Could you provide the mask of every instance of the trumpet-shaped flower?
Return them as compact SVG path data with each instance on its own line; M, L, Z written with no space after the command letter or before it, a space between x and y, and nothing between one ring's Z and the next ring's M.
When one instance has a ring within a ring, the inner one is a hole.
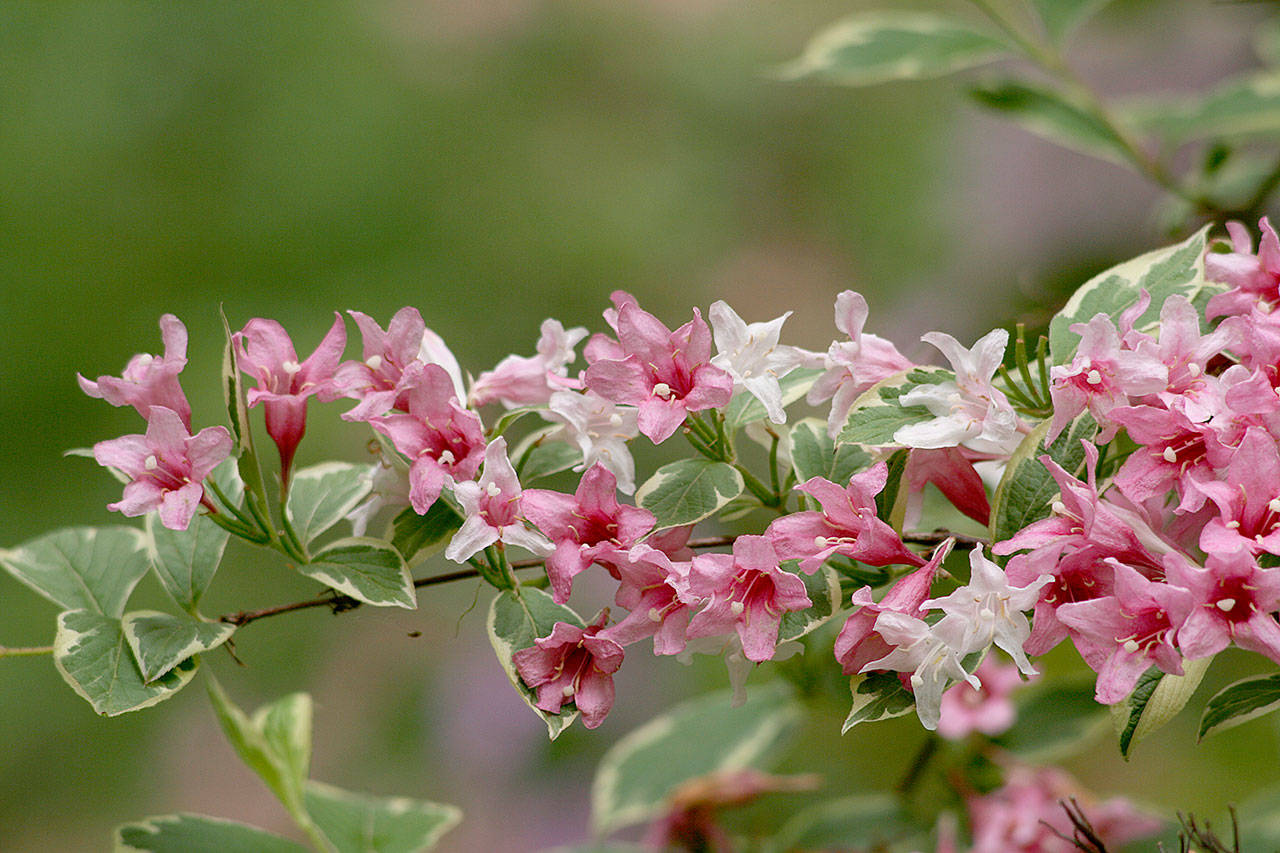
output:
M546 418L563 424L563 429L552 434L580 447L584 460L573 469L578 472L600 463L617 477L618 489L626 494L633 494L636 486L634 460L626 442L638 434L637 410L630 406L620 406L591 392L558 391L551 395Z
M177 376L185 368L188 337L185 327L177 317L166 313L159 320L164 346L164 355L159 357L148 354L138 354L129 360L121 377L100 376L95 383L77 374L79 386L89 396L102 399L115 406L131 405L145 418L149 420L151 406L162 406L176 413L189 431L191 422L191 409Z
M726 302L718 301L711 305L709 313L717 351L710 363L724 370L733 378L735 388L743 388L763 404L771 422L782 424L786 419L779 379L806 362L821 357L779 343L781 328L791 311L771 321L747 324Z
M512 355L505 357L493 370L481 373L472 386L469 399L472 406L478 407L497 401L509 408L525 405L545 405L555 391L579 385L567 377L567 366L575 359L574 348L587 334L587 329L579 327L567 330L556 319L545 319L541 326L536 356L528 357Z
M385 331L369 316L357 311L349 311L362 335L362 362L345 362L338 368L334 385L340 394L360 400L359 405L340 416L347 421L364 421L392 410L404 412L409 410L409 387L421 374L418 367L433 363L443 369L451 382L453 396L462 401L466 396L458 362L439 335L427 328L418 309L406 306L394 315Z
M572 701L581 714L586 728L595 728L601 724L613 704L615 694L612 676L620 667L624 657L624 650L617 642L599 635L609 616L607 607L592 624L582 628L563 622L557 622L549 636L534 640L536 645L514 652L513 660L520 678L536 692L536 706L549 713L560 713L564 703Z
M498 436L484 450L484 468L479 480L459 483L454 487L454 495L464 514L464 522L445 550L445 557L456 562L463 563L480 551L497 542L520 547L542 557L552 552L551 542L539 532L526 527L521 517L522 490L516 474L508 458L505 437Z

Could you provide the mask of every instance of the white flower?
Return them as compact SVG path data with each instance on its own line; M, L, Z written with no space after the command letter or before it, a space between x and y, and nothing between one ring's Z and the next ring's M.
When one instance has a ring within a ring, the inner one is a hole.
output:
M767 322L747 324L724 300L711 304L709 312L717 353L711 360L712 364L733 376L735 387L743 388L762 403L771 422L780 424L786 421L782 391L778 380L803 363L808 355L793 347L780 345L779 340L782 325L792 312L788 311L784 315Z
M563 424L563 439L578 446L583 454L583 462L574 467L575 472L585 470L598 462L615 475L618 489L625 494L633 494L635 490L635 472L634 461L626 442L639 434L636 407L620 406L589 391L583 393L561 391L551 394L547 418Z
M539 556L546 556L554 550L551 542L538 531L526 527L520 515L520 497L522 490L515 472L508 458L505 437L496 437L486 448L483 472L479 481L468 481L455 486L454 495L465 516L464 522L445 550L445 557L460 564L497 541L523 548Z
M919 719L926 730L935 730L939 722L941 697L947 688L957 681L966 681L976 689L982 685L977 677L965 671L961 661L965 653L963 626L945 619L932 626L908 614L885 610L877 616L874 629L886 642L895 647L888 655L865 665L861 671L886 670L912 673L910 680Z

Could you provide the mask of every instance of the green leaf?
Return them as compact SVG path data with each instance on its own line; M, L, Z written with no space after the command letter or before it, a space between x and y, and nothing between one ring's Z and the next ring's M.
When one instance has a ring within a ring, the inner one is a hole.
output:
M1113 723L1119 736L1119 747L1122 755L1127 761L1133 748L1142 740L1171 720L1188 702L1210 664L1212 657L1183 662L1184 676L1166 674L1153 667L1141 676L1130 695L1124 700L1111 706Z
M64 528L29 541L16 548L0 551L0 565L21 582L66 610L85 610L115 619L122 615L128 596L147 570L145 537L137 529L115 526Z
M1256 136L1272 136L1280 131L1280 73L1270 70L1263 73L1248 74L1229 78L1210 91L1192 96L1137 100L1122 108L1131 121L1146 131L1158 135L1168 144L1179 145L1196 139Z
M305 786L305 805L314 823L339 853L415 853L432 849L443 834L455 826L461 819L463 813L454 806L399 797L380 797L350 792L311 780Z
M610 748L600 761L591 791L592 823L595 834L603 837L618 829L648 820L663 812L669 792L686 781L714 773L746 768L764 759L801 720L802 712L785 687L777 683L753 689L744 705L732 708L730 691L711 694L684 703L629 733Z
M1052 364L1064 364L1070 362L1079 344L1080 336L1068 328L1074 323L1086 323L1098 312L1116 320L1124 310L1136 302L1143 288L1151 295L1150 305L1134 327L1139 331L1152 331L1158 323L1161 308L1169 295L1180 294L1194 301L1203 294L1220 290L1221 286L1210 284L1204 278L1203 258L1206 246L1207 225L1182 243L1155 250L1111 268L1095 276L1075 291L1064 307L1050 322L1049 338Z
M831 568L824 566L812 574L798 573L803 582L812 606L804 611L796 611L784 613L781 618L778 640L780 642L797 639L810 633L829 620L838 607L842 597L838 577Z
M519 474L519 478L522 484L530 484L539 479L569 470L583 462L582 452L577 446L559 441L546 441L531 447L523 459Z
M115 852L138 851L144 853L307 853L309 848L252 826L222 819L190 814L177 814L147 818L139 822L119 826L115 832Z
M420 515L411 507L406 508L393 520L392 544L407 562L419 555L426 557L442 549L461 526L463 520L445 500L436 500L425 515Z
M896 798L888 795L872 794L848 796L826 801L804 809L787 821L765 849L772 851L825 850L871 850L888 849L893 841L898 841L918 831L908 820Z
M870 456L856 444L837 444L829 437L825 421L809 418L798 422L792 426L790 434L792 445L791 453L792 463L798 482L803 483L814 477L820 477L841 485L847 485L852 475L868 467L872 461Z
M202 515L195 515L186 531L175 531L163 526L155 513L149 513L146 520L147 553L152 569L165 589L181 607L192 613L196 611L200 599L210 584L221 562L230 534Z
M330 528L346 517L368 494L371 488L370 466L338 462L327 462L298 471L291 477L286 508L293 527L304 545L308 545Z
M227 412L230 431L235 443L233 454L237 460L237 469L256 518L269 519L266 508L266 490L256 452L254 448L242 380L231 330L225 314L219 309L225 336L221 376L224 402Z
M55 666L70 686L101 715L113 716L151 706L167 699L187 684L195 674L196 660L188 658L159 678L148 683L134 658L122 629L121 621L91 610L67 610L59 614L53 654Z
M852 706L841 729L842 735L858 723L871 722L907 715L914 710L914 696L903 687L895 673L874 672L851 677Z
M1019 701L1016 721L1013 728L996 738L1001 747L1017 754L1021 759L1034 763L1042 763L1059 759L1083 748L1091 734L1106 723L1107 708L1094 699L1094 682L1044 684L1033 687Z
M1024 81L1002 80L974 87L969 92L980 105L1004 114L1027 130L1061 146L1121 165L1127 165L1131 159L1124 141L1112 128L1085 105L1074 100L1065 93Z
M745 485L741 474L731 465L706 459L688 459L662 466L638 489L635 497L637 505L654 513L657 520L656 529L692 524L712 515L742 493Z
M749 423L766 419L768 415L764 405L753 395L744 390L736 393L725 410L725 424L731 431L739 429ZM784 409L805 395L816 380L824 371L819 368L796 368L779 379Z
M527 705L543 719L553 740L576 719L578 713L573 703L566 703L558 714L551 714L536 707L536 693L520 679L513 660L514 652L533 646L535 639L549 636L556 622L565 622L578 627L585 627L583 620L570 608L555 603L549 594L537 588L525 586L517 590L503 590L492 601L487 618L486 627L490 642L504 671Z
M304 786L308 774L311 743L311 699L306 694L294 693L259 709L251 718L231 701L216 680L209 678L208 691L221 727L242 761L262 779L300 825L305 828L314 825L304 806Z
M935 385L955 381L954 372L941 368L914 368L890 376L866 391L855 400L837 440L838 444L852 443L875 447L893 445L895 432L902 427L931 420L935 417L924 405L902 406L898 401L904 393L923 385Z
M1234 726L1280 709L1280 674L1272 674L1267 676L1248 678L1234 683L1221 690L1208 701L1202 714L1197 738L1202 739L1208 734Z
M546 406L523 406L505 411L498 419L489 432L490 438L505 435L514 424L525 416L531 414L541 414L546 411Z
M404 559L397 550L381 540L364 537L349 537L331 543L313 557L312 562L298 567L298 571L327 585L359 601L379 606L396 606L411 610L417 607L415 588Z
M1085 458L1082 440L1092 440L1098 425L1088 413L1084 413L1063 430L1047 449L1042 445L1052 422L1046 420L1024 438L1009 460L993 498L990 519L992 543L1004 541L1034 522L1050 515L1052 502L1059 493L1059 487L1039 457L1047 455L1068 472L1078 476L1084 472Z
M122 628L125 638L146 682L150 683L167 673L191 656L216 648L226 641L235 632L235 626L227 623L199 621L186 616L180 617L154 611L135 611L125 615L122 620Z
M1059 44L1065 43L1076 28L1107 4L1111 0L1032 0L1032 4L1039 15L1051 40Z
M957 19L925 12L903 11L888 12L872 11L849 17L817 35L807 46L800 57L779 70L779 77L792 80L814 78L851 86L866 86L897 80L934 78L997 60L1011 52L1004 42Z

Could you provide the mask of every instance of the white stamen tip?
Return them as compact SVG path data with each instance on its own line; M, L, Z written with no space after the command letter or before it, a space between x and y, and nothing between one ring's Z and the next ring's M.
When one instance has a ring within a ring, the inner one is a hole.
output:
M924 680L918 673L913 673L910 679L913 688L917 690L923 686Z
M817 536L814 540L815 546L821 549L826 548L828 544L828 540L827 537L821 536Z
M438 460L441 464L451 465L455 463L456 459L451 450L445 450L439 455Z
M566 698L572 697L575 691L573 687L570 683L569 685L565 685L562 689L562 695Z
M372 370L379 370L383 363L383 358L379 355L374 355L365 360L365 364Z
M650 621L657 623L662 621L661 611L656 607L651 607L648 612L648 617Z
M1273 512L1280 513L1280 497L1272 498L1268 503L1268 508Z
M1137 641L1133 638L1126 640L1123 644L1123 648L1126 652L1131 654L1137 652L1140 647Z
M740 615L745 611L745 604L741 601L733 601L730 605L730 610L735 616Z
M663 399L669 399L672 395L672 390L668 384L663 382L659 382L654 385L653 390L653 395Z
M1214 603L1216 607L1225 613L1233 609L1236 605L1236 600L1232 598L1223 598Z
M620 426L623 422L623 418L621 414L615 412L609 417L609 421L612 426Z
M1232 529L1239 529L1241 525L1238 520L1233 520L1225 523L1225 527Z
M1177 454L1172 447L1166 447L1162 453L1164 460L1169 463L1177 463Z
M1059 500L1052 501L1051 510L1054 514L1061 515L1067 514L1066 508L1063 502Z
M144 468L149 471L154 470L158 467L158 461L156 455L148 455L144 461Z
M284 361L281 366L284 371L290 375L298 373L301 369L301 366L298 362L290 360L291 361Z
M485 492L491 497L498 497L501 493L501 488L495 483L491 482L486 487Z
M1096 385L1102 382L1102 374L1096 369L1091 369L1086 376L1086 381L1090 384Z
M1202 368L1197 364L1193 362L1188 362L1187 367L1188 372L1193 378L1199 376L1202 372Z

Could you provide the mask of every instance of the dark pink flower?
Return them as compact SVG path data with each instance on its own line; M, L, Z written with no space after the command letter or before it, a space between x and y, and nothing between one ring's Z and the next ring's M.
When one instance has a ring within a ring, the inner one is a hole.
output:
M727 405L732 395L733 381L729 374L711 364L711 332L696 308L694 319L672 332L655 317L639 308L633 297L620 291L613 295L616 311L606 313L618 336L616 343L597 334L584 350L590 363L584 377L587 387L604 398L617 403L638 405L638 429L655 443L661 443L673 434L689 413Z
M899 535L876 515L875 496L885 488L888 475L887 465L883 462L853 476L846 488L817 476L796 487L818 501L823 510L796 513L773 520L766 533L782 560L799 559L801 569L811 574L834 554L838 553L867 564L879 566L892 564L923 565L925 561L905 547Z
M624 650L618 643L598 634L608 619L607 607L592 624L582 628L563 622L557 622L549 636L535 640L535 645L515 652L513 658L519 677L531 688L536 690L536 706L549 713L558 714L566 702L572 701L582 715L585 726L590 729L599 726L611 708L614 700L613 676L623 662Z
M1190 590L1194 598L1195 607L1178 632L1177 642L1186 657L1192 659L1211 656L1232 644L1264 655L1280 664L1280 626L1274 614L1280 607L1280 569L1263 569L1245 548L1227 554L1210 554L1205 568L1196 567L1184 560L1172 565L1168 573L1169 581Z
M191 409L177 376L186 365L187 331L179 319L171 314L165 314L159 320L164 346L164 356L158 357L148 354L135 355L127 364L121 377L100 376L95 383L77 374L80 387L89 396L102 399L115 406L131 405L145 418L150 419L149 410L154 406L162 406L176 413L189 431L191 422Z
M1226 225L1234 251L1230 253L1208 253L1205 257L1205 275L1208 280L1221 282L1230 285L1232 289L1209 300L1206 313L1210 318L1226 314L1247 314L1257 306L1269 314L1280 301L1280 239L1266 217L1258 222L1261 236L1257 254L1253 254L1251 238L1242 223L1231 222Z
M1212 499L1221 514L1204 525L1200 538L1200 547L1207 553L1227 554L1244 547L1254 554L1264 551L1280 555L1280 452L1273 437L1262 428L1252 427L1247 430L1227 468L1225 478L1203 484L1198 487Z
M340 394L360 400L358 406L340 416L347 421L364 421L392 410L408 412L408 389L419 374L415 372L424 364L435 364L443 368L451 381L454 396L461 400L466 396L458 363L439 335L427 328L418 310L412 307L404 307L394 315L385 331L369 316L357 311L349 311L362 335L362 362L349 361L342 364L335 375L334 385Z
M248 408L263 404L267 433L277 445L281 462L282 485L287 489L292 463L297 447L305 433L307 401L314 394L326 403L339 397L333 386L334 375L346 345L346 331L341 316L335 312L333 325L310 357L300 363L290 336L277 321L259 318L251 319L242 330L233 335L239 369L257 380L259 386L247 392Z
M94 457L99 464L117 469L132 479L125 487L122 500L107 506L133 518L157 508L163 526L176 530L185 530L204 498L203 480L213 468L230 455L233 443L229 432L222 426L205 428L192 437L177 412L162 406L152 406L145 436L136 434L97 443L94 447Z
M651 512L637 507L620 505L616 498L617 480L608 469L597 463L584 474L574 495L540 489L525 489L522 503L524 516L553 541L555 549L545 563L556 603L565 603L570 595L573 578L596 562L613 562L654 527L655 519Z
M689 621L688 638L716 636L736 631L742 642L745 658L757 663L771 659L775 652L781 618L784 613L803 610L813 606L800 577L780 568L779 559L767 537L743 535L735 540L732 554L702 554L694 557L687 578L688 600L702 600L708 603Z

